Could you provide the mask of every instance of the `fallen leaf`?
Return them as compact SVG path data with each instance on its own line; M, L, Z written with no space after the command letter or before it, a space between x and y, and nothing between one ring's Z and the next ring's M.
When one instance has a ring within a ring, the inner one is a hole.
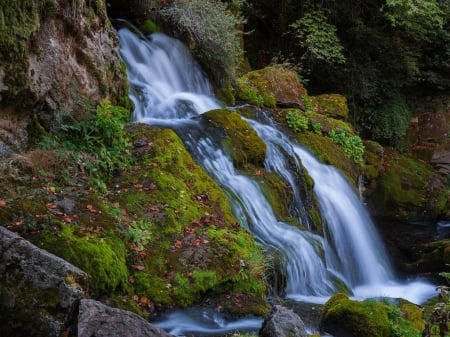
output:
M6 207L7 204L5 200L0 200L0 207Z
M146 268L142 265L132 265L132 268L136 270L141 271L145 269Z

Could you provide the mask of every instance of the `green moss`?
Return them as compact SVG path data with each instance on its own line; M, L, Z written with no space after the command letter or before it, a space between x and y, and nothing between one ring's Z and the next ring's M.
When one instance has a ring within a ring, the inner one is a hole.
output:
M127 215L135 219L148 219L151 223L150 234L141 252L132 255L128 258L131 265L138 266L132 272L135 290L138 296L144 296L159 304L167 305L186 306L201 302L207 296L238 292L244 288L252 299L264 303L265 285L263 269L259 264L265 264L260 251L250 235L237 224L225 195L215 182L195 163L174 131L167 129L160 129L146 125L134 124L127 128L132 142L138 141L146 145L138 148L140 152L133 152L137 162L130 175L114 182L116 192L109 195L109 199L127 210ZM129 229L134 227L130 224L123 224ZM245 261L245 266L241 266L241 261Z
M258 168L263 168L266 154L266 145L259 137L250 125L245 121L235 112L224 109L213 110L203 114L203 120L209 125L217 128L223 132L223 141L225 149L229 149L229 154L232 158L235 165L238 169L247 170L254 170Z
M314 111L320 114L342 120L347 120L349 111L346 98L344 96L337 94L324 94L317 96L312 96L311 98Z
M341 171L344 175L348 177L353 186L356 186L360 170L359 165L349 158L339 145L335 144L330 138L313 133L308 131L297 135L300 142L313 153L324 163L333 165Z
M156 32L160 32L161 30L159 26L153 21L149 19L148 19L140 26L140 30L146 35L149 35Z
M224 85L223 85L215 90L216 96L227 105L231 106L235 105L236 102L234 94L234 89L229 80L227 80Z
M119 289L126 289L128 286L128 272L126 264L125 247L121 241L115 237L114 233L104 233L101 235L82 236L75 234L75 228L62 224L60 231L46 230L41 232L38 238L34 240L39 246L59 256L75 265L86 272L89 276L90 292L97 295L110 292Z
M250 72L236 80L236 97L240 99L248 102L258 106L275 107L276 103L275 95L271 89L271 85L269 81L265 78L264 73L264 69L263 70Z
M366 300L362 302L353 301L343 294L339 294L332 297L325 305L321 319L321 329L335 335L340 335L364 337L391 337L391 331L388 313L388 306L383 303L376 302L372 300Z
M376 189L373 196L373 200L378 211L385 215L392 215L401 217L407 219L436 219L448 210L448 200L447 202L448 189L441 176L439 176L425 163L416 161L412 158L399 154L393 150L385 151L384 172L379 176Z

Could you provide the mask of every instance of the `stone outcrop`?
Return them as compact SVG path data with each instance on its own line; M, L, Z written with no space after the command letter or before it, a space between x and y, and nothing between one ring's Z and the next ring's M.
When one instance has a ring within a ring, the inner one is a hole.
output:
M138 337L168 337L172 336L163 330L152 325L142 318L131 312L109 307L95 300L84 299L80 302L77 325L77 332L76 336L81 337L89 336L92 337Z
M303 322L300 317L291 310L279 305L274 305L271 310L266 316L259 334L262 337L307 337L308 335L306 331L305 326Z
M84 297L85 293L87 275L79 269L56 256L36 247L17 235L0 226L0 325L5 336L59 336L67 327L67 323L76 307L79 300Z
M48 1L40 0L10 1L1 8L0 37L0 139L3 148L8 147L9 151L1 150L0 154L23 151L27 146L37 128L31 125L33 118L48 130L60 124L65 116L81 119L85 111L86 101L94 105L102 99L110 99L114 104L126 95L126 75L119 56L117 36L107 17L105 1L63 0Z

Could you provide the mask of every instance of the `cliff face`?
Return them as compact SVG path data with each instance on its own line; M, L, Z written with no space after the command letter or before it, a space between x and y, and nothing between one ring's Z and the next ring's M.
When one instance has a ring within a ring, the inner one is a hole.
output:
M29 0L25 1L11 1L1 7L0 34L0 156L4 157L13 152L23 151L28 145L31 137L27 130L32 118L46 129L50 130L59 125L65 116L69 115L78 119L82 118L81 105L86 102L98 103L102 99L106 98L117 104L121 98L126 96L126 75L121 63L118 51L118 39L107 17L105 1L67 0Z

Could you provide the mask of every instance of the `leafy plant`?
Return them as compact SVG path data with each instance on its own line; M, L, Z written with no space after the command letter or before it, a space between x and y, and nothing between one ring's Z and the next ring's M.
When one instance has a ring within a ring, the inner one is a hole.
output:
M286 116L286 120L289 127L295 131L298 132L306 131L308 129L308 125L309 119L306 115L301 114L296 110L291 110L287 112Z
M349 134L347 131L340 129L331 130L328 134L328 137L332 139L335 143L342 146L344 152L357 163L362 163L363 159L364 151L364 146L362 141L359 136Z
M241 33L237 28L243 25L244 20L240 15L233 13L227 5L221 1L213 0L173 0L169 6L163 8L159 13L164 17L171 20L181 31L189 33L193 38L206 58L224 70L226 74L231 75L240 61L243 54L243 50L241 46Z
M316 10L308 13L290 25L294 30L301 46L307 50L303 58L309 58L323 61L327 63L345 63L345 57L343 53L343 48L336 34L336 27L327 22L327 18L322 10Z
M126 228L122 230L125 240L136 245L139 250L143 250L146 245L150 243L153 237L152 233L150 230L152 224L149 220L145 219L141 219L136 221L132 221L131 225Z

